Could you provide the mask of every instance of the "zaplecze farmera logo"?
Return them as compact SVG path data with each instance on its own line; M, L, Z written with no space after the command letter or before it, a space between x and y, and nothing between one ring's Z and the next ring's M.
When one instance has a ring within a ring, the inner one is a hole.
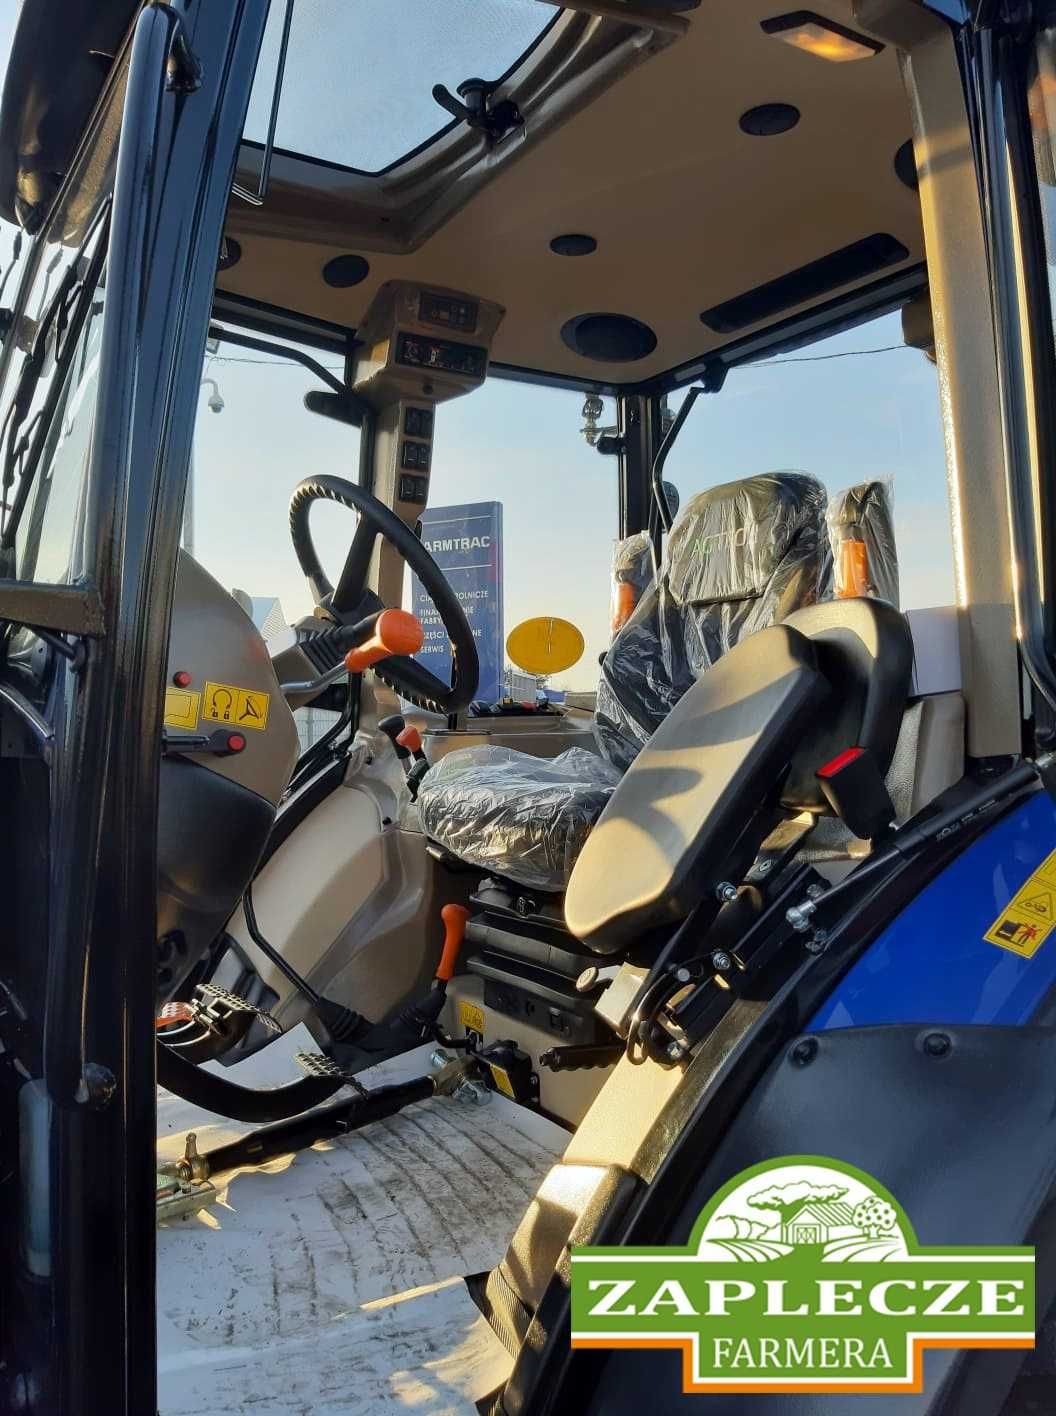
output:
M1034 1250L1030 1248L921 1248L910 1221L896 1199L865 1171L822 1156L787 1156L745 1170L728 1182L703 1209L685 1246L665 1248L574 1248L572 1256L572 1346L579 1348L681 1348L683 1355L683 1389L688 1392L922 1392L923 1352L926 1347L1034 1347Z

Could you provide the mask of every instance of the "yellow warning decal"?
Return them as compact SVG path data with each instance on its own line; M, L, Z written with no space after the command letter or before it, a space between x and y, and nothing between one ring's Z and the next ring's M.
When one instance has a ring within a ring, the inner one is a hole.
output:
M515 1093L508 1073L505 1068L493 1063L489 1063L493 1079L498 1090L512 1099L516 1100Z
M483 1036L485 1029L485 1015L482 1009L473 1004L462 1000L459 1004L459 1021L465 1028L477 1032Z
M1052 851L1030 875L984 936L987 941L1027 958L1032 958L1056 926L1056 851Z
M266 728L271 696L266 692L241 688L235 685L207 682L204 687L204 698L201 712L204 718L235 727L262 730Z
M198 725L200 693L173 688L168 688L165 693L164 726L192 729Z

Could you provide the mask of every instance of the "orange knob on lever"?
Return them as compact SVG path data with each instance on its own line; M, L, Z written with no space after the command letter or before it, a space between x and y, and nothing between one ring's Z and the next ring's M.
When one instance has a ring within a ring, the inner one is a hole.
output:
M446 984L454 975L465 934L466 925L470 917L470 911L462 905L448 904L441 909L441 918L445 927L445 937L440 961L435 974L436 979Z
M350 673L361 673L370 666L388 657L414 654L421 649L424 639L424 632L420 623L414 615L402 610L388 609L379 614L371 637L361 644L349 650L345 657L345 666Z
M411 724L402 730L395 739L396 743L407 750L416 757L422 756L423 752L421 735L418 729Z

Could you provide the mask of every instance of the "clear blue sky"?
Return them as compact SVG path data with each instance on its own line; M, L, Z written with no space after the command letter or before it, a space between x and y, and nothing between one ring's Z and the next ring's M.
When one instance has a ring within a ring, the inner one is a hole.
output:
M916 351L900 348L893 352L809 362L771 362L732 374L721 395L700 399L667 466L685 501L696 490L758 472L793 467L817 475L832 492L869 477L893 478L904 608L951 602L955 596L936 370ZM507 629L528 615L557 614L579 623L588 648L579 666L557 680L575 688L592 685L598 655L608 642L610 551L616 528L616 466L588 447L579 433L582 396L494 381L481 390L439 409L431 500L436 505L494 499L504 503ZM226 409L214 416L201 394L197 440L196 517L198 558L229 587L237 585L253 595L278 594L291 618L311 608L289 541L286 508L290 488L309 471L355 476L357 433L304 411L301 400L312 381L296 366L216 361L205 370L220 386ZM801 352L798 358L901 344L899 320L893 315ZM354 520L348 512L321 505L313 515L324 559L336 575ZM14 18L11 5L0 5L0 57L7 53ZM0 231L0 260L9 256L10 228Z

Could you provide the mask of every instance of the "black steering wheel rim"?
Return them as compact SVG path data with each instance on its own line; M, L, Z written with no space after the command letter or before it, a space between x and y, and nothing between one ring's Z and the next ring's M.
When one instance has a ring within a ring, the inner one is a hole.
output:
M440 568L415 534L394 512L366 490L342 478L322 475L303 479L292 492L289 510L290 533L297 558L317 604L329 607L335 615L355 611L366 591L366 578L375 538L380 534L397 551L428 592L452 644L452 683L446 686L436 675L409 657L393 657L375 665L375 673L395 691L419 707L449 715L468 705L476 694L479 678L479 662L472 630L456 595ZM309 511L318 500L330 500L357 512L361 518L336 590L324 572L310 532Z

